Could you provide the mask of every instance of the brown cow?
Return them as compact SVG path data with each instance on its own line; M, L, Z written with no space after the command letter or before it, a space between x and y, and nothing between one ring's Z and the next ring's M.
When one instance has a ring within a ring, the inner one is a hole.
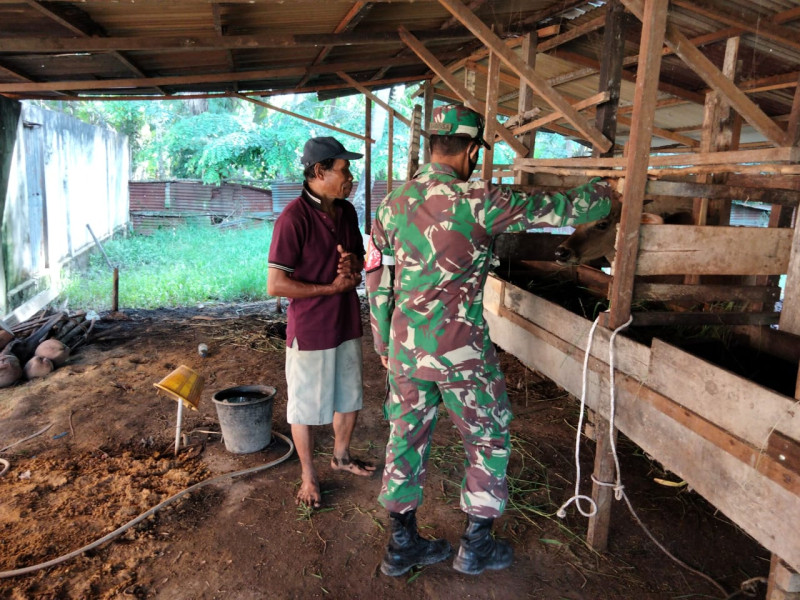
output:
M617 227L620 221L622 204L616 198L612 200L611 210L607 218L577 226L572 234L555 249L555 260L562 265L574 265L596 263L604 258L612 265L614 259ZM692 199L681 199L678 203L674 200L657 199L655 200L646 200L642 217L642 223L653 224L665 223L680 224L692 224Z

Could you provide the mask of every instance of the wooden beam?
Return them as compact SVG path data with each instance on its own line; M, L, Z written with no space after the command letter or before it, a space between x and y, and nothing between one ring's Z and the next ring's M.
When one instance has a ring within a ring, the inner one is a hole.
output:
M778 126L729 79L708 59L704 56L676 26L668 24L665 36L666 42L683 61L713 89L719 92L725 99L744 119L767 139L777 146L788 146L788 135ZM644 23L644 11L641 0L622 0L627 8L632 12Z
M697 197L704 197L714 200L737 200L793 207L800 203L800 191L794 190L772 189L761 187L751 187L711 184L683 181L660 181L652 180L647 182L646 191L647 196L673 196L690 198Z
M611 307L604 325L610 329L615 329L623 325L630 317L634 275L636 270L639 232L646 183L649 153L661 63L661 54L667 22L668 0L648 0L644 10L640 57L637 71L638 75L634 97L634 108L630 137L627 147L625 188L623 194L623 204L616 245L617 250L614 265L614 277L609 298Z
M231 97L235 94L239 93L250 96L270 97L276 95L314 93L321 91L338 90L346 89L342 84L330 84L318 86L309 86L302 88L277 89L258 91L198 93L179 94L163 96L147 95L102 95L98 96L90 95L71 95L58 96L57 101L89 101L98 102L121 101L148 101L155 100L160 101ZM371 86L392 85L402 83L408 84L419 82L416 75L412 81L407 77L390 78L382 80L367 82L363 85ZM57 99L52 96L31 94L26 94L23 99L35 99L50 100ZM430 79L430 75L423 80L426 81ZM5 94L10 97L15 94Z
M781 289L777 286L747 285L737 286L731 285L697 284L699 285L656 283L646 283L634 282L634 297L635 301L651 301L655 302L674 301L698 304L710 302L756 302L761 303L778 301Z
M611 142L584 117L574 110L571 106L562 96L546 83L544 79L505 46L500 38L494 33L478 18L472 13L458 0L439 0L441 4L457 18L490 49L498 54L500 58L534 89L542 98L556 110L561 111L567 120L588 140L603 151L607 151L612 146Z
M477 99L471 94L466 89L426 47L405 29L401 27L399 31L402 39L414 52L421 59L450 87L467 107L481 114L485 113L485 103ZM497 132L506 143L516 152L522 153L527 150L513 135L510 131L498 123Z
M85 52L140 51L183 52L217 50L247 50L294 47L318 47L331 48L340 46L395 45L401 42L395 32L344 32L338 33L304 34L264 34L219 36L215 35L169 36L79 37L17 37L0 39L0 52L74 53ZM426 30L412 32L423 41L456 41L473 39L472 35L462 28L452 31Z
M798 83L794 93L793 102L787 126L787 134L791 146L798 146L800 143L800 74L798 77Z
M565 116L559 111L554 111L546 116L512 129L513 135L520 135L524 133L538 129L551 123L565 119ZM582 110L606 102L610 99L610 92L600 92L583 100L576 102L570 106L576 111Z
M745 150L722 152L696 153L687 153L674 155L650 157L648 163L651 167L706 165L724 165L784 162L794 163L800 161L800 149L784 147L753 150ZM623 156L613 158L579 158L557 159L536 159L536 163L529 159L515 159L515 165L546 166L556 167L563 166L596 168L603 167L608 168L623 167L627 165L628 159Z
M423 130L427 133L431 123L434 100L434 90L433 86L429 81L424 85L423 106ZM426 163L430 162L431 156L430 142L429 135L426 135L423 142L424 146L423 150L424 162Z
M497 109L499 90L500 59L496 54L492 52L489 57L489 68L486 81L486 103L484 116L485 124L484 139L494 142L495 130L498 126L497 117ZM491 182L493 169L493 144L490 144L491 148L483 150L483 159L481 171L481 178Z
M190 85L195 84L252 81L285 77L300 76L306 72L305 67L283 67L273 69L209 74L99 80L79 80L40 82L10 83L0 84L0 93L17 93L68 90L108 90L138 88L149 88L167 85ZM418 64L418 60L408 58L380 59L332 63L310 67L312 73L335 73L339 71L356 71L373 69L384 65L388 62L395 66Z
M795 217L794 235L789 256L789 264L786 282L784 289L784 299L779 326L780 330L800 336L800 218Z
M403 115L398 111L385 102L372 92L365 86L355 80L346 73L341 71L336 74L342 79L371 100L386 110L394 113L395 117L407 126L411 127L411 120Z
M363 140L370 144L376 142L367 135L363 135L339 128L324 122L313 119L273 105L239 93L233 93L232 96L284 114L346 135Z
M532 68L535 68L535 64L538 51L538 37L535 31L524 37L521 49L521 59ZM519 88L518 97L518 113L521 117L534 109L534 91L521 78L518 83ZM527 148L526 154L517 154L517 157L524 158L533 158L535 149L536 135L535 131L520 136L520 143ZM533 184L533 178L531 174L520 171L515 173L515 184ZM510 126L507 120L505 126Z

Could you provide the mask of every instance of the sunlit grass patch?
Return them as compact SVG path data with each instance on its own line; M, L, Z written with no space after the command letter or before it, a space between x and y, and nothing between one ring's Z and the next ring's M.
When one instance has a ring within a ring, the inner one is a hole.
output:
M103 245L110 262L119 269L119 307L124 308L152 308L186 306L207 302L245 302L265 299L268 256L273 224L266 223L262 226L246 229L222 229L209 226L191 226L158 230L150 235L136 235L108 240ZM66 284L60 298L70 309L109 310L111 306L113 283L111 270L102 254L92 254L87 270L65 274Z

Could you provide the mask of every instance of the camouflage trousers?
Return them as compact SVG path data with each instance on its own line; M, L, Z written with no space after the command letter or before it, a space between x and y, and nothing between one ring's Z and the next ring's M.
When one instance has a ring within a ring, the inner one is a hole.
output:
M461 509L469 514L485 518L496 518L502 514L508 499L506 472L510 450L509 425L512 417L503 374L496 365L487 364L483 372L470 372L464 380L439 382L414 379L395 373L389 373L389 396L385 411L391 425L379 502L391 512L404 513L421 505L433 430L436 424L439 402L443 403L461 436L466 456L464 477L461 488Z

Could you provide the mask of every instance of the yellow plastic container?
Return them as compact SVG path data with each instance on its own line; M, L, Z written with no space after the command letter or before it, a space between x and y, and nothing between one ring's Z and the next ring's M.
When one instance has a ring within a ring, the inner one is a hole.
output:
M185 365L181 365L158 383L153 385L158 389L164 392L176 401L182 401L186 407L196 410L204 387L204 379L196 372Z

